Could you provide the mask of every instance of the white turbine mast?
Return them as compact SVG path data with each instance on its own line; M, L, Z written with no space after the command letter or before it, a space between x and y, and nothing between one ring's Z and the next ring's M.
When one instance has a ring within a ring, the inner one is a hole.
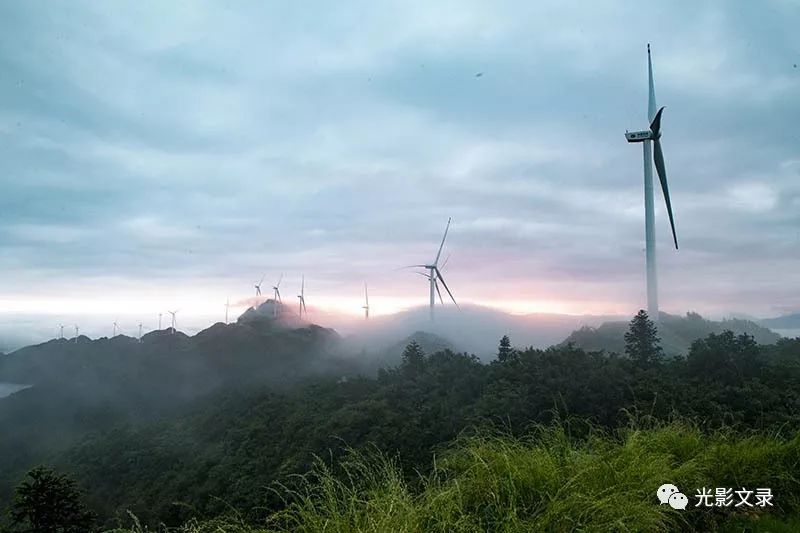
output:
M78 342L79 332L79 327L78 325L74 325L75 333L75 340L76 344Z
M661 143L661 118L664 108L656 109L656 104L650 48L649 43L647 47L648 59L648 82L649 86L648 105L648 120L651 129L634 132L626 132L625 136L628 143L643 143L645 221L647 301L647 307L649 318L654 321L659 321L659 315L656 254L655 223L653 183L652 167L654 162L664 198L669 219L675 248L678 249L674 220Z
M140 322L138 326L139 330L139 334L138 339L141 344L142 340L142 334L143 324Z
M304 297L304 274L301 279L301 290L299 295L297 296L299 300L299 315L302 320L304 312L306 315L308 314Z
M171 316L171 332L173 335L176 331L176 315L179 310L174 310L176 311L168 311L168 312Z
M159 313L158 316L158 330L160 331L162 328L162 313Z
M366 281L364 284L365 292L365 305L361 307L364 309L365 313L365 320L369 320L369 312L370 306L369 308L368 289Z
M279 287L283 277L283 274L281 274L277 282L273 287L273 317L278 317L278 304L282 302L280 294Z
M59 324L60 333L59 334L59 339L63 339L64 337L64 327L66 327L62 324Z
M118 322L115 320L113 323L113 333L112 338L117 336L117 332L119 325L118 327Z
M429 264L412 265L412 267L418 267L427 269L428 273L418 273L429 279L429 294L430 320L433 321L434 319L435 295L438 294L441 303L444 305L444 301L438 285L440 281L447 292L454 304L459 307L455 299L445 281L442 275L439 265L439 261L441 254L449 229L451 218L449 218L447 224L445 232L436 256L433 262Z
M229 321L229 312L230 304L229 297L226 301L225 308L225 324L227 325Z

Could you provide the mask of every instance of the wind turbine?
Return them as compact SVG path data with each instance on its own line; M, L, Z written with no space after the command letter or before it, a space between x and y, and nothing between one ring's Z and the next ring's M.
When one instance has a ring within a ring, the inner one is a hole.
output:
M230 304L229 299L229 297L226 301L225 308L225 323L227 326L228 322L228 317Z
M282 303L279 288L281 282L284 274L281 274L277 283L273 287L273 291L274 295L273 300L273 316L277 318L278 312L278 302Z
M75 333L75 341L77 344L78 340L79 334L79 329L78 325L74 325Z
M256 295L257 297L262 295L261 288L261 286L263 283L265 276L262 276L261 280L254 286L256 290Z
M60 331L59 338L62 339L64 338L64 327L66 327L62 324L59 324Z
M171 327L171 332L173 335L176 331L176 315L179 310L174 310L176 311L168 311L168 313L172 316Z
M369 320L369 309L368 290L366 281L364 285L365 289L365 305L361 307L365 310L365 320Z
M115 320L113 323L113 337L116 337L118 328L118 322Z
M159 332L162 328L162 313L159 313L158 316L159 317L158 326Z
M427 269L429 273L418 273L429 279L430 289L429 295L430 297L430 318L433 322L434 318L435 294L438 294L442 305L444 302L437 282L441 282L454 304L458 307L458 305L454 298L443 277L439 268L438 264L451 222L451 218L449 218L444 235L439 248L435 259L431 264L413 265L413 267L419 267Z
M307 316L307 310L304 297L304 275L301 282L301 290L299 295L297 296L299 300L299 315L302 320L304 311Z
M643 143L645 211L646 263L647 297L648 314L651 320L658 321L659 317L656 258L656 249L652 166L655 165L665 202L670 223L675 248L678 249L674 220L668 186L663 154L660 141L661 137L661 118L664 106L656 111L656 105L650 49L649 43L647 47L648 59L648 79L649 83L648 118L650 129L636 132L626 132L625 137L629 143Z
M142 340L142 331L143 325L140 321L139 328L139 341L141 344Z

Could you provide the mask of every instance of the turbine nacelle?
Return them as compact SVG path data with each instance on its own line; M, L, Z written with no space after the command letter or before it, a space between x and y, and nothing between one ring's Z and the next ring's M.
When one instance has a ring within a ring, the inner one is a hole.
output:
M645 131L629 132L625 133L626 140L630 143L635 143L642 142L648 140L653 140L653 136L651 130L643 130Z

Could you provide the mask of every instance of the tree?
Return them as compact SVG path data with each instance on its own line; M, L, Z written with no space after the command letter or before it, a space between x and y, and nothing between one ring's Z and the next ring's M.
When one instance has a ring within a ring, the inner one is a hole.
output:
M82 495L75 481L46 467L37 467L28 472L25 479L15 488L13 501L10 511L11 531L23 533L83 533L93 530L95 515L87 509L82 500Z
M425 354L423 350L416 340L412 340L406 347L402 355L402 366L410 373L415 375L421 373L423 367L425 362Z
M511 347L511 343L509 337L505 334L501 339L499 344L498 353L498 361L504 363L512 360L516 358L516 351Z
M625 333L625 353L640 366L649 366L659 362L663 357L663 351L660 345L660 339L657 334L657 329L654 323L650 320L646 311L640 310L634 318L630 321L629 331Z

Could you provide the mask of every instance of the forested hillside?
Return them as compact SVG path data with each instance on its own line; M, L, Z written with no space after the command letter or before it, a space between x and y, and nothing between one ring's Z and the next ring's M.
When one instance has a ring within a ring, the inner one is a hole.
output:
M43 461L75 478L86 491L84 501L106 527L128 522L128 510L144 524L177 526L191 520L228 514L235 508L242 522L262 526L293 502L312 514L332 512L320 498L346 498L331 505L353 505L345 511L365 514L364 498L345 492L316 494L329 486L315 477L317 485L292 476L313 470L318 456L333 467L323 474L338 480L352 455L349 448L390 458L392 463L371 463L358 473L381 486L369 497L401 497L410 510L411 530L423 530L432 519L441 531L449 519L465 520L464 530L483 530L510 505L523 505L508 527L539 523L561 528L553 513L575 513L578 499L563 507L529 508L528 491L517 498L499 494L494 517L477 517L463 498L480 498L477 486L502 482L502 474L491 472L457 502L462 507L438 510L424 506L451 493L446 480L473 476L468 460L498 460L496 453L513 453L523 469L550 468L550 480L535 488L514 487L553 496L575 471L576 465L547 466L551 450L509 440L480 440L499 431L508 439L523 438L541 424L564 432L564 445L587 451L587 462L599 451L591 436L628 427L650 427L682 420L686 442L668 453L654 445L667 473L687 462L699 468L692 456L718 459L711 447L727 450L725 438L737 444L739 437L755 430L782 452L763 451L774 459L758 460L741 471L728 471L724 478L791 488L800 495L787 470L800 465L796 434L800 427L800 339L782 339L771 345L758 345L752 337L725 332L694 341L686 357L664 358L655 330L644 315L631 322L623 353L588 352L570 345L541 350L515 348L504 338L494 362L485 365L472 355L445 350L427 355L415 341L406 347L399 365L379 371L376 377L337 373L288 386L256 385L218 389L185 404L179 411L164 411L159 418L108 420L101 425L86 424L80 432L94 430L62 447L13 455L15 466ZM649 498L649 489L631 489L630 483L650 483L658 476L644 467L649 461L644 456L641 473L631 466L624 490ZM644 525L679 524L681 520L656 506ZM784 493L781 507L771 510L776 517L797 517L797 500ZM0 402L8 417L17 402L32 401L37 386ZM607 441L623 461L634 431ZM288 507L292 520L311 531L319 530L299 514L299 507ZM715 469L705 466L692 480L714 480ZM18 468L13 479L5 478L4 497L10 498L12 484L23 477ZM667 428L642 438L661 443L672 431ZM310 497L297 503L295 490L312 490ZM583 498L592 498L598 489L587 484ZM609 507L602 520L617 517ZM434 457L451 457L448 463L438 463ZM295 330L292 339L311 334ZM461 438L463 444L453 450L451 443ZM642 499L643 514L649 504Z

